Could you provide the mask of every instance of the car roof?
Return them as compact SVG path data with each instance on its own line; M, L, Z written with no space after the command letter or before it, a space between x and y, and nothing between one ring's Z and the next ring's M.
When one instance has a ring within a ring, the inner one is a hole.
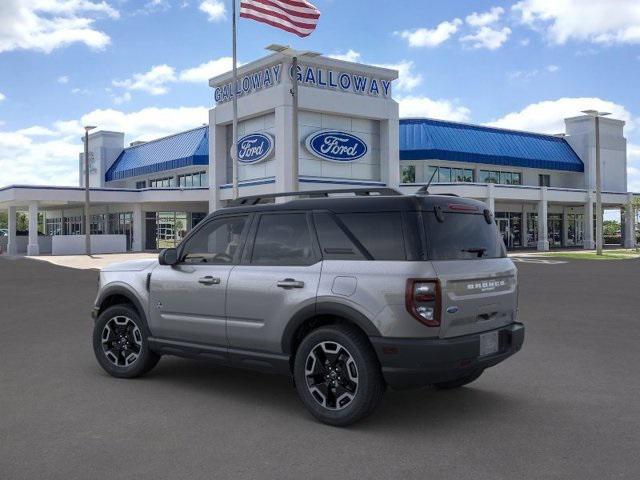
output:
M321 198L310 198L290 200L282 203L274 203L226 207L216 211L212 215L222 214L291 211L328 210L337 213L358 213L388 211L431 211L437 206L446 211L464 211L455 205L473 207L481 214L487 206L483 203L476 200L449 195L376 195L374 196L340 196Z

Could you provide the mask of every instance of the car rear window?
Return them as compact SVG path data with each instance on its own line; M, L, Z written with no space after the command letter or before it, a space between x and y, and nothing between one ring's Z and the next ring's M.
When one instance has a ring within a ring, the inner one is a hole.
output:
M444 213L437 219L435 211L423 213L429 260L459 260L501 258L506 256L506 251L503 243L499 237L494 220L487 224L484 214L451 212Z

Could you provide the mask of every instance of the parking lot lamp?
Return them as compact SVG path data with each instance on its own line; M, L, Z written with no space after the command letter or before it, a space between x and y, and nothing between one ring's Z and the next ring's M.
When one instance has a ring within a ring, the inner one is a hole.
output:
M273 44L266 47L267 50L276 52L292 58L292 87L290 91L292 98L292 168L293 191L298 191L299 149L300 142L298 130L298 108L299 104L298 91L298 78L297 74L298 64L298 59L303 56L308 57L315 57L320 55L320 53L308 51L299 51L283 45Z
M84 164L85 174L84 178L85 188L85 208L84 206L85 214L85 251L86 255L91 255L91 248L90 227L91 225L90 208L89 172L89 152L88 148L89 136L89 131L98 127L93 126L84 126L85 133L84 140Z
M599 118L609 115L611 113L596 111L598 110L586 110L581 112L595 118L595 130L596 170L596 255L602 255L603 247L603 222L602 199L601 195L602 191L601 165L600 156L600 141Z

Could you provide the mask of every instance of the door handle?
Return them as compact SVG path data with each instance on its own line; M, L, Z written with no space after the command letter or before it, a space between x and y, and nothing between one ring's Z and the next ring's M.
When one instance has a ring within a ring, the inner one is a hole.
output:
M220 278L210 276L206 276L199 279L198 282L204 285L215 285L220 284Z
M304 283L303 281L298 281L294 279L290 278L285 278L285 279L277 282L277 286L281 288L303 288L305 284Z

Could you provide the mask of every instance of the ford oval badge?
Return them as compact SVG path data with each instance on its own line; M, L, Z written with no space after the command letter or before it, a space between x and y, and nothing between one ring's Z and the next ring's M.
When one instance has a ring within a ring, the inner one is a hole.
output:
M266 160L272 155L274 148L274 141L271 135L263 133L254 133L242 137L238 139L238 161L244 164L254 164Z
M313 155L322 159L337 162L351 162L360 159L366 154L368 149L366 143L361 139L354 135L348 133L337 131L321 131L310 135L306 140L306 144L307 148Z

